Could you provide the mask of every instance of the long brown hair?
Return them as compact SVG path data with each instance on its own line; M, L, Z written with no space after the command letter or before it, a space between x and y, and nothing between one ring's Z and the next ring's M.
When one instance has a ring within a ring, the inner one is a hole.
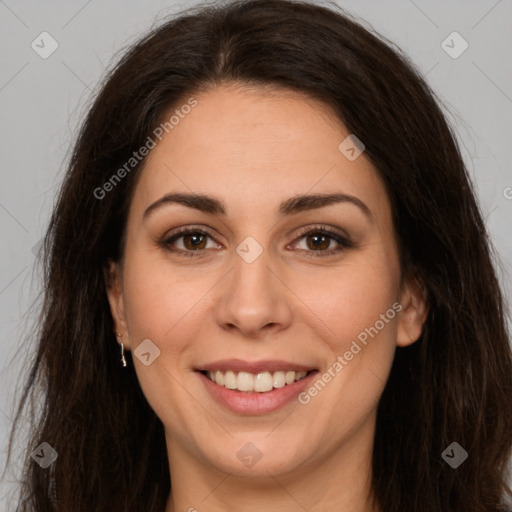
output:
M403 274L418 279L425 287L430 308L422 337L408 348L398 348L389 379L379 404L373 456L372 483L377 505L385 512L494 512L504 509L508 461L512 443L512 361L502 295L494 268L494 253L455 138L429 86L399 49L362 26L334 4L329 8L297 0L243 0L195 7L158 26L128 50L107 77L80 130L44 241L44 292L37 345L17 412L17 420L28 403L39 404L41 412L33 422L17 511L113 512L126 511L163 512L171 483L162 424L144 398L128 354L128 368L122 368L106 294L103 264L110 258L117 261L122 254L128 207L144 159L100 199L94 193L142 146L171 109L191 95L225 83L286 88L304 93L329 105L350 131L365 143L367 155L386 184L395 223ZM57 450L58 460L43 470L29 455L43 441ZM455 440L469 455L456 470L446 463L440 454ZM12 429L9 456L15 433Z

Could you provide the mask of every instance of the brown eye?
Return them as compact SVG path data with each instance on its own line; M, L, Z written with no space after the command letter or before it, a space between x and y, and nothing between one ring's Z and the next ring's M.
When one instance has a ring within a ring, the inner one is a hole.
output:
M188 228L176 232L170 236L167 236L159 242L160 246L167 250L183 256L199 256L206 253L204 252L208 249L217 249L221 248L209 233L200 229Z
M332 238L323 234L316 234L312 235L308 235L306 238L308 248L312 250L321 250L328 249Z
M326 257L340 253L346 249L354 247L354 243L345 235L326 227L316 226L318 227L309 228L303 231L295 243L293 244L295 248L308 257Z
M198 250L205 249L206 243L206 235L199 233L194 233L188 234L182 236L183 240L183 244L187 250Z

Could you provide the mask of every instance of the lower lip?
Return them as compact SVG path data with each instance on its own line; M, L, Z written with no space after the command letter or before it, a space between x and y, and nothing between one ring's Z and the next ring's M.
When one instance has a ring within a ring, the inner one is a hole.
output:
M275 411L296 399L303 389L308 386L311 381L318 372L314 371L307 375L305 378L283 387L274 389L268 392L245 392L229 389L219 385L210 380L207 376L198 371L197 373L202 380L208 390L216 401L233 412L244 415L255 415L269 413Z

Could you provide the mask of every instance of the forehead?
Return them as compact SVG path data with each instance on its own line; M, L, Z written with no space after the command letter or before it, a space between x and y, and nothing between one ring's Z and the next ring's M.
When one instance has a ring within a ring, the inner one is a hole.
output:
M223 86L194 96L197 105L180 116L148 156L133 198L132 209L139 212L168 192L205 193L219 197L227 204L228 214L250 215L262 208L273 208L284 199L299 194L340 192L358 196L379 216L390 216L384 187L377 172L364 155L351 162L340 151L339 146L350 134L331 109L321 102L290 90L244 89L233 86ZM176 105L167 117L181 107Z

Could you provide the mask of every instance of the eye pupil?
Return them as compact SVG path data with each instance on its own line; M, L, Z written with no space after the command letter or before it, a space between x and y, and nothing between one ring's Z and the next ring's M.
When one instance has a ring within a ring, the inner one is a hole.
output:
M308 247L311 249L324 249L328 248L329 244L329 238L324 235L320 234L315 234L317 235L310 235L307 240L313 240L313 243L311 244L308 243Z
M342 236L323 228L319 229L318 228L303 232L300 239L306 242L307 250L302 249L309 257L329 256L341 252L343 248L354 247L354 245L344 240ZM191 230L183 230L168 238L162 240L161 244L164 248L182 255L193 256L199 256L203 254L207 251L208 241L212 236L200 230ZM183 249L173 248L174 244L180 239ZM335 241L339 247L334 249L330 249L331 241Z
M184 235L184 244L187 249L201 249L205 247L199 247L200 243L204 243L205 236L201 234L196 233L192 234ZM190 246L187 242L191 242Z

